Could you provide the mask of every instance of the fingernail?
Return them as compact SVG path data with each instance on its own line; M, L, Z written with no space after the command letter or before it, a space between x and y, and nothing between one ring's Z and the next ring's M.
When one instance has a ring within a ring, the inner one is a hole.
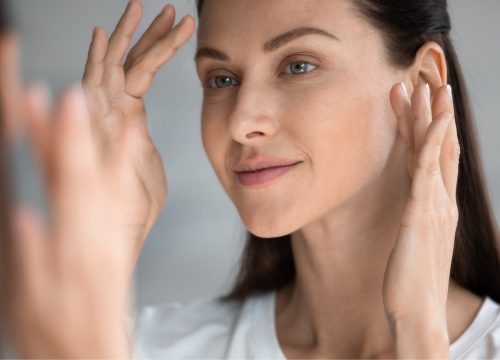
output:
M429 83L426 83L425 88L427 98L430 98L430 88Z
M133 3L138 2L135 0L129 0L125 11L126 12L130 11L131 8Z
M52 100L52 93L48 85L45 82L39 81L34 83L28 88L27 93L28 100L32 103L33 106L44 111L48 109L50 104Z
M186 14L186 16L185 14L177 25L178 27L185 22L186 22L186 21L189 16L193 17L194 16L190 14Z
M164 15L168 14L171 10L173 7L169 4L167 4L163 9L162 11Z
M92 34L92 40L96 40L95 39L97 36L99 29L99 27L95 26L97 27L94 27Z
M409 97L407 89L403 81L400 84L400 89L404 97L405 96L407 98Z
M450 84L447 84L446 89L447 93L451 100L452 98L453 100L452 88Z
M85 98L84 92L82 86L79 84L75 84L77 85L73 85L68 91L68 94L70 101L75 107L78 112L86 116L88 114L86 101Z

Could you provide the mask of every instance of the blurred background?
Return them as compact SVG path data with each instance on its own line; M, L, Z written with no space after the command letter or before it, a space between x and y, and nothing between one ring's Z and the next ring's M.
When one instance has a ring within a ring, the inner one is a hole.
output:
M144 246L136 271L136 307L169 301L215 297L229 289L238 269L238 261L244 242L245 230L235 209L219 183L203 151L200 132L200 120L202 92L192 59L196 48L196 39L194 34L190 40L160 72L145 99L148 113L150 131L164 162L168 180L169 192L168 201ZM10 4L23 41L23 73L26 82L45 81L55 93L81 79L93 26L103 26L110 35L126 4L126 0L13 0ZM453 28L452 33L465 74L472 100L486 177L497 219L500 224L500 100L500 41L498 41L500 8L500 0L449 0ZM31 172L31 159L25 151L16 160L17 184L20 199L41 204L39 184ZM176 7L176 22L185 14L196 14L194 0L144 0L144 17L135 39L140 35L165 4L170 3Z

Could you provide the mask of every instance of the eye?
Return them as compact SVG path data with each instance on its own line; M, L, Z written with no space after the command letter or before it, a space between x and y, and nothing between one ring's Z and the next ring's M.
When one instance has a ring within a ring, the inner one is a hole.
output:
M207 79L207 84L209 88L215 89L219 89L227 87L229 85L236 85L240 84L236 81L232 81L236 79L228 76L215 76Z
M285 74L291 75L297 75L304 74L310 72L316 68L318 67L306 61L300 61L294 61L287 64L286 69L289 70L290 68L290 72L287 71ZM312 67L314 68L308 72L307 70Z
M301 59L300 61L293 61L288 63L286 67L287 71L284 73L287 75L299 75L307 73L313 71L317 66ZM209 77L206 81L206 86L211 89L221 89L226 88L231 85L240 85L239 81L229 76L215 76ZM290 68L290 72L288 71Z

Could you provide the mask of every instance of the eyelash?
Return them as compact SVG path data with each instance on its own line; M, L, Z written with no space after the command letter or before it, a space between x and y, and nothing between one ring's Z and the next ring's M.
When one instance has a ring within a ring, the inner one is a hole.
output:
M314 67L313 70L308 71L304 73L299 74L287 73L284 74L280 73L280 76L291 76L295 77L298 76L307 75L307 74L315 71L318 67L318 66L308 61L304 60L294 60L287 63L286 66L287 69L292 64L300 63L308 65L312 65ZM215 90L213 91L222 90L227 88L230 86L220 87L213 87L209 85L211 85L211 81L216 79L219 78L227 78L234 79L233 77L224 75L220 75L216 76L210 77L206 79L206 87L210 90ZM230 84L234 86L234 83Z

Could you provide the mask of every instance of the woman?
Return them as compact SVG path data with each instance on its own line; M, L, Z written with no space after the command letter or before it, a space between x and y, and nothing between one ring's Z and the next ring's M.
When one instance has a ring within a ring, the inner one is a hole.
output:
M134 354L139 357L256 358L488 357L500 356L500 346L493 342L499 330L500 272L495 228L482 176L464 84L449 36L450 24L445 1L360 1L291 2L286 0L241 2L221 1L198 1L199 21L196 69L204 88L202 131L204 147L215 171L250 233L241 272L233 291L220 301L196 302L145 308L136 321ZM168 193L160 159L148 134L142 98L157 71L193 33L193 18L187 17L171 30L175 15L172 7L167 6L121 63L141 16L140 1L132 0L110 39L99 27L95 30L83 82L90 111L92 133L104 158L123 145L131 172L122 195L113 200L134 206L119 217L123 222L119 234L135 247L134 260Z

